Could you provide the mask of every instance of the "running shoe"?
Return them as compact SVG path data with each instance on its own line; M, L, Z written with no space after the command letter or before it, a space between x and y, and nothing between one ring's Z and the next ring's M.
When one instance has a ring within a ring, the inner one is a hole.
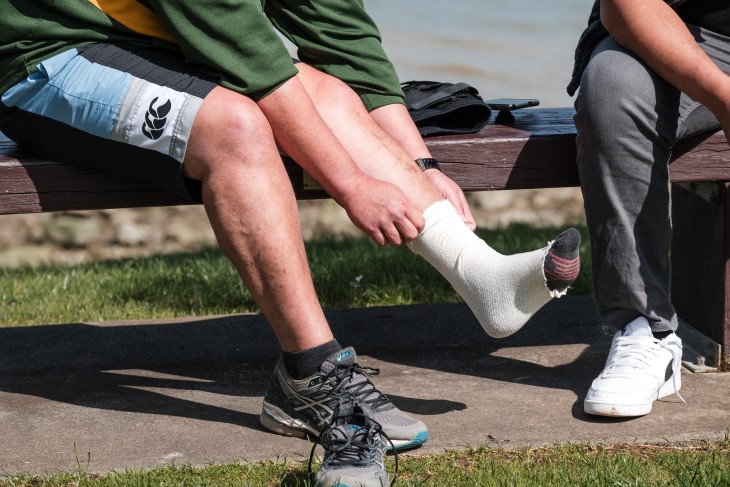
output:
M350 397L341 401L330 421L321 434L318 441L324 448L324 454L321 465L314 479L314 487L389 487L391 483L385 467L385 457L388 440L379 423L372 418L372 413L367 406ZM309 470L311 475L312 462L317 444L312 447L309 462ZM395 475L397 475L398 462L395 455Z
M424 423L409 416L393 405L387 397L374 387L367 376L379 374L378 369L359 366L354 348L348 347L333 355L323 362L318 373L302 380L294 380L287 371L283 359L279 360L274 372L269 390L264 398L260 420L263 426L276 433L291 436L316 438L332 418L335 409L341 400L351 397L364 404L372 413L373 417L382 427L396 449L400 450L418 447L428 439L428 430Z

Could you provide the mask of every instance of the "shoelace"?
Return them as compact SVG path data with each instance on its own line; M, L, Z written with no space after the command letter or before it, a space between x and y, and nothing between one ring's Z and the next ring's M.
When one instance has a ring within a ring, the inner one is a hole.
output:
M626 337L617 337L616 342L615 353L609 358L609 362L607 368L614 369L618 366L622 367L643 368L643 366L648 365L655 359L661 349L658 340L647 337L639 337L630 336Z
M617 375L623 375L615 372L617 365L624 367L641 368L651 363L652 359L655 359L661 350L665 348L672 354L672 366L673 370L672 377L674 392L682 402L687 403L679 392L678 384L679 376L674 371L681 362L681 348L679 347L663 347L661 341L655 338L631 336L617 337L615 353L610 357L606 368L611 370ZM632 374L622 374L629 377Z
M339 414L339 406L337 411L312 447L309 458L308 467L309 476L312 477L312 464L316 448L320 443L326 451L322 462L329 467L369 467L377 458L379 448L380 436L390 443L394 456L394 474L391 480L391 484L395 483L398 475L398 454L390 438L383 432L380 423L365 414L357 412L349 412L345 414ZM351 435L337 428L345 428L349 426L356 428ZM351 399L346 399L342 402L350 401L357 403ZM367 426L362 426L356 423L362 423Z
M390 401L374 387L367 377L377 375L381 372L378 368L370 367L363 367L356 363L352 364L344 365L339 364L331 371L327 375L335 380L334 390L349 395L358 400L366 404L372 411L376 412L380 410L383 406L390 405ZM360 374L363 380L356 382L355 380L355 374Z
M681 346L675 347L666 347L672 353L672 357L673 365L677 363L677 370L681 365L681 358L682 360L681 351ZM678 387L679 373L672 373L673 381L673 385L675 394L683 403L687 403L686 402L679 392ZM674 341L670 337L668 341Z

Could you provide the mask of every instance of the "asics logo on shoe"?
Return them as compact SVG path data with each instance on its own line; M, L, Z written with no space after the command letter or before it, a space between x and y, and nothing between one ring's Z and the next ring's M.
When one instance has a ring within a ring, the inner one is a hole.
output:
M327 378L324 376L316 376L308 383L307 387L310 388L321 384L327 381Z
M155 108L155 104L158 100L158 97L155 97L150 104L142 127L142 131L145 136L152 140L156 140L160 138L163 132L167 119L166 117L172 106L171 102L169 99L164 103Z
M353 355L353 351L352 350L349 350L342 352L337 355L336 360L338 362L340 362L345 359Z

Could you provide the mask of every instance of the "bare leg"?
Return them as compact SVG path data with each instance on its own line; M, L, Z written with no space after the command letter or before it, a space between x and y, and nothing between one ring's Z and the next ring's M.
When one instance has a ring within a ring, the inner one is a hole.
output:
M245 97L222 88L216 88L205 99L194 122L184 166L186 176L203 180L203 202L220 246L232 262L272 327L283 349L290 352L309 348L331 341L333 337L315 293L306 257L297 213L296 200L266 119L254 102Z
M322 346L337 346L314 292L300 229L295 197L276 146L269 122L256 104L248 98L218 87L206 97L195 120L184 165L186 175L203 181L203 201L220 245L235 266L272 327L284 351L308 354ZM362 401L378 402L377 419L392 440L402 447L419 445L427 440L427 428L423 423L411 418L388 402L382 403L380 393L356 368L355 353L347 349L339 366L349 366L348 372L339 376L314 373L322 382L310 388L308 380L293 379L284 353L276 367L269 391L264 399L260 422L274 432L291 435L318 434L340 400L340 384L344 379L358 384L356 396ZM323 397L329 387L334 391ZM296 389L296 398L289 395Z
M423 158L430 158L432 156L405 106L401 104L393 104L380 107L370 112L370 115L381 130L388 134L408 155L410 159Z

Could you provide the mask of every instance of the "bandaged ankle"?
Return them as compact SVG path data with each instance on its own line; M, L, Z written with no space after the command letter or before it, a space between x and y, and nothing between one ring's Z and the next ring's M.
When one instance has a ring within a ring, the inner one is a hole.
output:
M518 331L532 315L552 298L565 294L565 289L552 291L547 287L544 271L545 260L549 247L529 252L505 256L490 247L465 225L450 202L443 200L432 204L424 212L425 225L423 230L409 246L417 254L422 256L442 274L465 301L487 333L494 338L506 337Z

